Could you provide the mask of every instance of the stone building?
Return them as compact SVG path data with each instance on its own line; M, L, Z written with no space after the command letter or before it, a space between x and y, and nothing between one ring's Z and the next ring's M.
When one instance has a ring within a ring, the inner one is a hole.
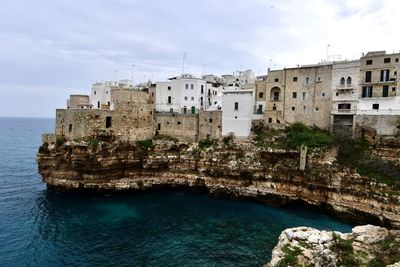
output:
M356 116L358 105L359 92L360 74L360 63L359 59L354 61L350 61L334 62L332 69L332 99L331 122L331 131L336 132L347 133L354 136L356 124Z
M112 89L110 101L114 101L114 110L100 109L56 109L56 130L55 132L57 136L62 136L69 140L80 139L90 137L94 137L107 132L111 133L121 140L137 140L151 138L155 133L155 124L153 118L153 105L149 103L148 94L142 91L129 89Z
M264 114L265 111L266 101L267 81L267 75L263 76L258 76L256 81L255 82L255 114L259 114L260 115Z
M370 52L361 58L360 71L360 83L361 89L357 113L357 125L360 127L368 127L374 129L380 135L394 135L398 133L398 127L400 124L400 82L398 77L400 70L400 53L388 54L384 51L378 51L374 52Z
M92 108L92 104L90 104L90 99L88 95L70 95L70 97L67 101L67 108L70 109L90 109Z
M269 70L266 89L266 105L265 118L266 124L275 127L279 127L288 123L301 122L309 126L315 126L324 129L330 129L331 97L332 63L323 63L314 65L307 65L295 68L287 68L280 70Z

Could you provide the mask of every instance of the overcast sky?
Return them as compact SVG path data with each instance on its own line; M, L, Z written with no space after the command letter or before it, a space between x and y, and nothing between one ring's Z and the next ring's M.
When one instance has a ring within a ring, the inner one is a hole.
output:
M204 0L198 1L170 0L166 1L138 0L0 0L0 87L1 95L0 116L33 117L54 117L55 108L65 108L67 95L74 93L89 93L92 82L114 79L115 70L118 79L129 78L133 75L136 83L151 79L157 82L182 71L182 53L186 52L185 71L200 76L204 71L220 75L239 69L252 68L257 75L266 74L268 67L277 68L317 62L326 59L329 44L328 55L347 59L354 59L371 50L400 51L399 19L400 15L400 1L394 0L337 0Z

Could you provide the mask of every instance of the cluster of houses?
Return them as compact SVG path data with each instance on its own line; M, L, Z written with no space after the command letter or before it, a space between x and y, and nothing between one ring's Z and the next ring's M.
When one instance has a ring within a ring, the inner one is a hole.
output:
M56 116L56 135L62 135L72 139L94 134L105 129L113 130L115 134L130 139L151 137L157 134L196 140L211 137L217 137L232 133L238 137L248 137L255 125L266 125L273 128L281 128L296 122L332 131L340 131L354 136L358 129L368 128L374 130L378 135L391 136L399 134L400 122L400 82L398 76L400 69L400 53L387 54L384 50L366 53L358 60L321 63L273 70L269 69L266 75L256 77L251 70L239 71L223 76L205 75L200 78L187 73L161 82L134 85L131 80L112 81L93 84L90 95L71 95L67 103L67 109L58 109Z

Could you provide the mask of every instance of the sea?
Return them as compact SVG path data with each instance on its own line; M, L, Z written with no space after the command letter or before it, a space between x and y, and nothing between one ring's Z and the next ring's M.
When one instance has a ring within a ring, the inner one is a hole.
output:
M300 226L308 226L317 228L347 232L351 231L352 225L341 222L325 214L299 207L285 208L276 208L249 201L238 201L214 198L198 193L176 192L133 192L126 194L105 195L60 193L46 188L37 171L36 154L41 141L41 133L54 132L54 119L32 118L0 118L0 266L180 266L261 266L270 260L272 250L277 243L279 234L286 228Z

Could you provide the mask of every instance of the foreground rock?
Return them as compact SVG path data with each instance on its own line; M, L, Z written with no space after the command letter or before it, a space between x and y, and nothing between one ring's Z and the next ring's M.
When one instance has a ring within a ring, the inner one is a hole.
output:
M277 246L273 249L271 261L266 266L274 267L277 266L400 266L400 231L396 230L388 230L381 227L369 225L354 227L351 233L344 234L339 232L325 231L320 231L314 228L302 227L287 229L281 233Z

